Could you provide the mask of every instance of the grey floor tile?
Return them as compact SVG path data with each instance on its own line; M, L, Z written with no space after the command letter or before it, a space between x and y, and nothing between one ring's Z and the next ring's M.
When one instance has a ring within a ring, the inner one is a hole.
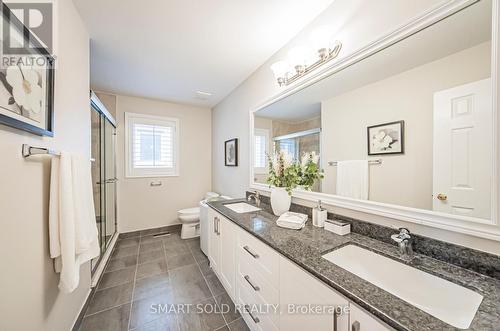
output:
M133 232L120 233L119 238L120 239L124 239L140 237L140 231L131 231Z
M161 240L157 240L155 241L143 242L141 241L139 252L140 254L152 251L159 250L163 249L163 244Z
M121 258L121 257L137 255L138 253L138 247L136 246L132 246L130 247L119 247L115 248L112 254L111 259Z
M138 237L135 238L121 239L120 239L117 241L116 246L117 248L130 247L135 247L138 245L139 245L140 238Z
M136 279L138 279L163 273L167 272L167 263L165 260L165 258L161 258L152 262L150 262L138 265Z
M130 308L130 303L108 310L92 315L88 316L83 319L80 331L127 331L128 329L129 318Z
M125 284L112 287L102 290L96 291L93 296L88 308L86 312L86 316L92 314L108 309L119 306L132 301L132 297L133 281Z
M136 265L137 263L137 255L133 255L131 256L127 256L110 260L108 263L104 272L108 272L117 270L131 267Z
M140 326L132 331L178 331L177 318L175 314L164 314L159 318Z
M215 300L221 311L227 323L229 323L236 320L241 317L241 316L232 300L226 292L222 294L215 297Z
M207 275L213 272L211 268L210 267L208 259L206 261L198 262L198 264L202 274L205 275Z
M176 243L183 242L183 241L180 236L180 233L172 233L168 236L163 237L163 242L166 244L172 243Z
M198 263L205 261L208 261L208 257L201 251L202 250L198 248L196 249L192 249L191 251L195 259Z
M172 304L172 301L167 297L158 295L153 297L150 297L132 302L132 306L130 320L130 328L134 329L156 320L163 316L167 312L160 310L164 307L168 307L164 309L170 310L167 305Z
M135 286L133 297L134 301L150 297L159 296L169 298L169 301L174 301L174 296L173 291L168 273L164 273L153 276L140 279L136 281Z
M134 267L113 271L103 274L98 286L98 289L102 289L111 287L123 284L134 281L135 272L136 268Z
M248 331L250 330L247 325L243 318L240 318L235 321L228 324L229 330L232 331Z
M191 253L189 248L187 244L186 243L181 241L182 242L173 241L175 242L165 243L164 241L164 246L165 252L167 257L186 254Z
M213 297L197 265L193 265L175 269L169 272L175 296L176 302L181 303L195 303L211 297Z
M213 295L216 296L221 294L226 293L226 292L223 286L215 274L216 273L211 272L206 275L205 276L207 283Z
M141 237L141 244L147 244L152 243L163 242L163 237L147 236L145 237Z
M169 270L175 269L177 268L196 264L196 262L192 254L188 253L186 254L170 256L167 256L167 265Z
M187 239L186 242L188 246L191 250L200 249L200 238L198 237L199 238Z
M211 298L205 301L199 303L192 309L186 313L182 313L178 315L179 327L181 331L206 331L219 329L225 325L225 321L221 313L217 309L214 299Z
M227 325L224 326L216 330L217 331L230 331Z
M163 250L161 249L159 250L144 252L139 254L138 263L139 264L147 263L156 260L165 258L165 254Z

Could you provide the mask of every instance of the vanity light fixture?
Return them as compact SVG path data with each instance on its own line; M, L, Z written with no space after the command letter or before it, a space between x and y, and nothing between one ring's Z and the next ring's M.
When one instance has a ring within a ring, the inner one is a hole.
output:
M337 57L342 47L341 41L333 41L331 30L329 30L327 26L323 26L313 31L311 35L311 41L312 47L297 46L289 51L287 60L281 60L274 63L271 67L279 86L286 86L331 60Z

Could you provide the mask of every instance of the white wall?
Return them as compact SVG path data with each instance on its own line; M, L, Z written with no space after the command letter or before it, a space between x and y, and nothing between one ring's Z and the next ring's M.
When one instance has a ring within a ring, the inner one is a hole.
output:
M491 43L487 42L424 65L324 101L322 105L322 128L323 156L325 160L340 160L365 159L367 155L366 127L401 120L405 120L405 155L376 156L383 159L383 166L370 166L370 185L369 200L405 206L432 210L433 178L433 93L475 81L491 77ZM326 167L322 193L335 194L336 174L336 167ZM349 136L349 142L344 141Z
M58 289L59 275L54 272L53 263L49 256L48 227L48 212L50 168L50 156L37 156L27 160L21 157L21 144L24 143L77 153L90 157L89 61L89 37L71 0L56 1L55 16L58 21L55 37L56 70L55 83L55 138L40 137L0 125L0 205L2 229L0 233L2 268L0 275L1 290L0 301L0 330L29 330L66 331L70 330L90 290L90 267L88 263L81 267L80 285L72 294L61 294Z
M117 140L118 210L118 232L126 232L164 226L179 223L177 216L177 211L184 208L197 207L206 192L211 191L211 167L212 163L211 144L211 113L210 109L189 106L142 98L118 95L116 99ZM180 164L178 177L144 178L125 178L125 169L124 116L125 112L139 113L159 116L174 117L180 119ZM152 181L162 181L162 186L155 187L149 186Z
M423 0L417 1L383 0L376 1L366 0L337 0L329 7L297 36L259 68L246 80L213 109L213 189L232 196L242 196L249 186L249 116L250 112L279 92L281 88L276 84L270 65L276 61L285 58L289 49L296 45L308 42L309 33L316 27L326 24L332 26L337 33L337 38L343 42L343 48L339 58L344 57L382 35L391 31L432 7L440 4L444 0ZM224 141L233 138L239 138L240 145L239 154L240 165L236 167L224 167Z
M333 24L338 32L338 39L343 42L343 49L339 57L344 57L349 54L381 36L392 31L428 10L445 2L440 0L403 1L398 0L337 0L294 39L274 55L212 110L213 135L212 139L213 157L213 171L212 175L213 189L222 193L236 197L242 196L249 187L249 135L250 129L249 125L250 111L255 109L281 91L274 79L272 72L269 68L271 64L278 60L286 57L287 51L295 45L307 42L307 37L314 28L326 24ZM499 243L454 233L394 220L328 206L329 210L368 221L386 225L407 226L413 231L431 237L457 243L462 245L500 254ZM239 149L240 167L225 167L223 142L234 137L240 138L240 144Z

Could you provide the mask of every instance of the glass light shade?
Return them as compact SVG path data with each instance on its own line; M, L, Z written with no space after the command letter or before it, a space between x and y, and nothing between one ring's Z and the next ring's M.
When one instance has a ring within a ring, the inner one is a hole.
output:
M285 78L285 77L289 70L289 65L286 61L280 60L282 61L278 61L271 65L271 67L270 67L273 72L276 79L281 78Z
M302 66L307 64L308 59L308 55L309 53L305 47L299 46L290 50L288 54L288 62L293 66Z

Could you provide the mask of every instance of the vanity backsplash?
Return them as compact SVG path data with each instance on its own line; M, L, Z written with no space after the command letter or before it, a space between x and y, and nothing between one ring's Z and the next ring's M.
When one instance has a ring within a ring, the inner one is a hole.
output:
M441 261L455 265L493 278L500 279L500 256L495 255L423 236L412 233L414 253L425 255ZM395 244L389 237L398 232L396 229L359 220L328 212L328 219L337 219L349 222L351 225L351 232L366 236L389 244ZM312 208L294 203L291 203L290 211L306 214L312 219ZM270 198L266 196L261 195L261 208L271 213ZM247 197L253 192L246 192Z

